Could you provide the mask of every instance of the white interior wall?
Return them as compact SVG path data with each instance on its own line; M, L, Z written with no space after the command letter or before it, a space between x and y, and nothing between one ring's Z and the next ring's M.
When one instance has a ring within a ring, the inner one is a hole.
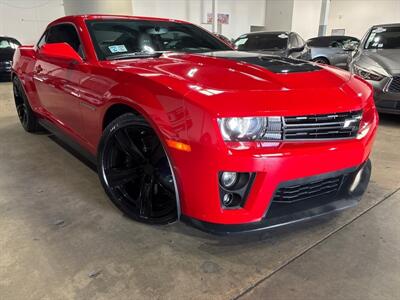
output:
M322 2L321 0L295 0L294 3L291 30L297 32L302 38L306 40L310 38L318 36L318 33L320 18Z
M0 0L0 35L5 35L14 37L24 44L34 44L39 38L48 24L50 22L64 15L63 0Z
M390 23L400 23L400 0L368 0L363 1L357 0L331 0L327 34L329 35L332 29L345 29L345 34L361 38L372 25Z
M132 0L133 6L133 14L139 16L150 16L185 20L201 26L208 30L212 29L211 25L205 24L207 17L207 13L212 13L212 0ZM230 38L236 38L241 34L249 32L251 25L264 26L265 22L265 6L266 0L218 0L218 13L230 13L230 21L228 25L223 25L220 32Z
M132 11L132 0L64 0L65 15L88 14L112 14L131 15Z
M292 26L292 20L294 4L294 0L268 0L266 3L266 17L264 21L265 22L266 30L271 31L290 31Z

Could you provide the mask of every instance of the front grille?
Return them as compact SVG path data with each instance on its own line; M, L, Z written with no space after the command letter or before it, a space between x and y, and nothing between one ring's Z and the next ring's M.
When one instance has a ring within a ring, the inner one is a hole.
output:
M378 102L376 102L377 109L387 109L400 110L400 101L386 100L382 100Z
M400 92L400 76L394 76L391 81L389 85L388 90L389 92L398 93Z
M343 176L334 177L310 182L304 184L300 184L282 187L277 190L273 199L273 202L278 203L292 203L309 199L314 198L326 196L327 197L336 195L343 180Z
M284 117L283 128L283 136L285 140L298 140L321 139L340 139L356 137L359 128L362 112L360 111L356 111L352 112L318 115Z

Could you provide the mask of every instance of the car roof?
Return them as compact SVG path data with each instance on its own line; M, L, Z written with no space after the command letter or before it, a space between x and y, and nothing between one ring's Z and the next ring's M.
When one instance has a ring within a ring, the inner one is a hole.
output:
M330 36L322 36L311 38L307 41L322 40L336 39L340 39L342 38L346 39L350 38L355 39L359 39L357 38L352 36L338 35L332 35Z
M292 32L284 31L255 31L257 32L252 32L244 34L242 35L255 35L262 34L260 35L265 34L289 34Z
M17 40L18 41L16 38L8 36L1 36L0 34L0 39L8 39Z
M62 17L57 19L49 24L50 25L54 25L59 23L68 22L72 22L78 20L84 20L82 21L91 20L116 20L114 19L123 20L137 20L160 21L166 21L180 23L190 23L185 21L172 19L141 16L118 15L104 14L83 14L81 15L71 15Z
M400 27L400 23L392 23L388 24L385 24L375 25L370 28L385 27Z

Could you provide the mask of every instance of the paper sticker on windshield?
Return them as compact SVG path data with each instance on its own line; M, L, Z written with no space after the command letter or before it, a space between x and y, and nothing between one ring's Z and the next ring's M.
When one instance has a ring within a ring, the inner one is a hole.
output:
M380 33L388 31L386 30L388 29L381 27L379 27L371 31L374 33Z
M120 53L127 52L127 50L125 46L126 45L112 45L107 48L112 52L110 53Z
M284 39L288 38L288 35L286 34L281 34L277 36L280 37L278 38Z

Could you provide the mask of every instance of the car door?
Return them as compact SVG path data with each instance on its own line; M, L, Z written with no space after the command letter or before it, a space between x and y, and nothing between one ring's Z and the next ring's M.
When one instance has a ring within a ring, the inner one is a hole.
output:
M332 53L331 64L336 66L338 67L345 68L347 65L348 58L351 53L352 52L346 51L345 52L344 45L344 40L342 39L336 39L331 42L329 46L332 51Z
M55 25L48 29L44 36L38 44L37 58L34 69L34 81L39 99L45 116L56 125L71 135L82 139L82 126L79 100L80 94L79 84L84 72L85 66L54 57L50 57L40 52L40 47L45 44L56 43L67 43L84 58L83 46L81 42L77 31L74 25L69 23Z

